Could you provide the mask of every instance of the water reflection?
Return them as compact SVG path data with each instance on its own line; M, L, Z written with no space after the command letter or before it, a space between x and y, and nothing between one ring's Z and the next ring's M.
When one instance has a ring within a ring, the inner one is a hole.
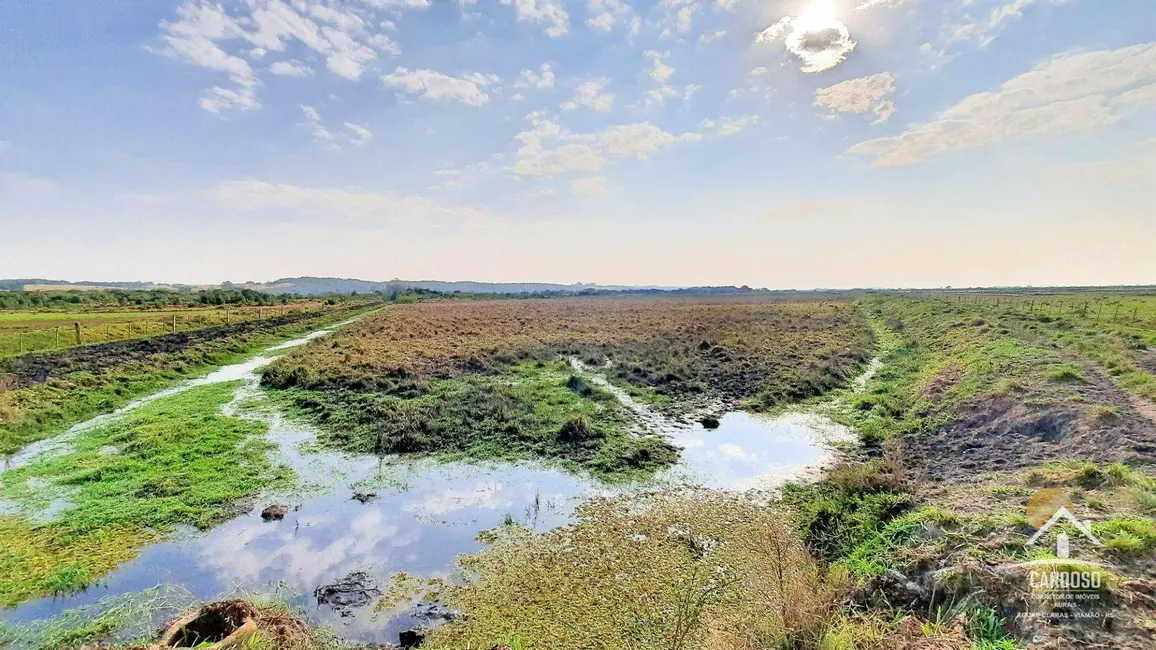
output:
M370 573L384 592L391 575L399 571L423 577L453 577L456 556L481 550L476 534L513 519L540 531L567 524L577 504L594 496L654 486L609 486L536 463L443 463L430 460L406 461L316 451L314 430L287 420L265 404L255 371L272 358L264 355L217 371L196 382L245 380L225 412L268 422L269 439L277 443L273 461L291 467L301 480L292 491L261 494L250 511L209 531L184 531L173 540L151 546L88 591L61 598L44 598L7 611L0 618L16 621L40 619L74 607L95 603L106 596L136 592L162 584L182 586L197 598L208 600L241 591L248 593L276 590L296 595L293 600L313 622L329 624L349 640L369 643L397 641L397 633L418 623L405 613L377 612L369 605L347 617L315 602L312 590L360 570ZM682 463L657 477L664 484L695 483L717 489L771 489L830 458L829 445L849 437L850 431L818 415L797 413L766 417L737 412L724 415L717 430L666 422L664 431L682 450ZM267 522L260 519L261 508L274 502L292 506L283 520ZM367 500L352 499L354 492L375 494ZM141 621L142 632L163 621ZM647 420L654 423L661 416L647 412Z

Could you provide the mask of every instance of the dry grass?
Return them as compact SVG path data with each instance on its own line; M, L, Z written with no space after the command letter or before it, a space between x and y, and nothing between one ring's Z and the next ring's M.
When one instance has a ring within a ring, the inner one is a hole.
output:
M748 299L637 299L578 298L574 299L415 304L395 307L354 326L330 340L289 355L270 367L264 382L274 387L347 388L391 392L421 390L421 382L487 371L520 359L575 355L599 364L609 356L617 381L674 397L691 397L710 393L731 400L760 397L765 405L809 397L841 383L865 360L873 339L866 322L850 304L752 302Z
M582 506L576 524L533 537L520 530L505 530L493 538L494 547L462 562L473 579L469 586L449 589L442 597L465 609L466 620L434 631L433 647L489 647L508 639L519 638L525 648L584 648L617 647L671 650L695 648L754 649L817 641L833 617L840 585L813 561L773 509L749 497L703 490L598 500Z

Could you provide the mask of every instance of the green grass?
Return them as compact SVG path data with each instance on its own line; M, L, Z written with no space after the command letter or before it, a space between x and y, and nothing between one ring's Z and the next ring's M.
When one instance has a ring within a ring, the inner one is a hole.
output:
M605 478L632 478L677 462L678 451L660 438L634 436L629 432L630 414L613 395L572 372L563 362L520 362L492 375L473 375L430 382L422 393L409 398L371 392L302 390L268 391L273 398L290 406L291 411L321 427L320 444L356 453L397 454L436 454L444 458L490 459L547 459L584 469Z
M1156 526L1151 519L1133 518L1115 518L1093 524L1092 530L1108 550L1124 555L1138 555L1150 551L1156 547Z
M62 433L72 425L99 414L112 411L139 397L157 392L187 379L205 374L220 366L236 362L268 346L354 315L358 310L338 310L278 327L251 331L190 346L181 351L157 353L134 359L110 359L110 364L96 372L64 368L44 382L29 387L0 392L0 455L14 453L30 443Z
M5 647L5 643L29 650L58 650L82 647L111 639L128 640L143 642L154 634L154 627L157 621L172 618L195 602L191 595L181 587L159 586L139 592L107 597L94 604L66 610L50 618L19 624L7 624L0 622L0 647ZM140 645L129 642L124 646Z
M43 458L3 474L5 498L20 503L28 512L46 507L53 497L63 497L73 505L45 524L22 516L0 516L0 606L8 606L37 595L75 591L91 583L120 563L134 556L140 547L179 524L205 528L236 513L238 500L289 477L285 470L272 467L266 457L269 444L262 439L266 424L220 415L219 408L231 399L237 383L201 386L145 405L108 424L80 433L67 453ZM47 487L31 487L28 479L45 482Z

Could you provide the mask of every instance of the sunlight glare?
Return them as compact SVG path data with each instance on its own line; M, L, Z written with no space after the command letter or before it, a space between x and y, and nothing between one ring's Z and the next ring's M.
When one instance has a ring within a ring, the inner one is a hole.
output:
M804 31L817 31L827 29L838 29L841 24L838 18L838 9L833 0L812 0L807 6L802 9L796 19L798 28Z

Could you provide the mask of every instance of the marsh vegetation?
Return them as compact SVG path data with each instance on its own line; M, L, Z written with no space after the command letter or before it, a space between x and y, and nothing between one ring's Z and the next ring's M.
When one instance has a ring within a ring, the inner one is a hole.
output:
M1143 647L1151 639L1151 554L1155 550L1156 330L1140 316L1156 310L1154 297L1067 296L1067 308L1041 309L1030 296L860 296L842 301L784 302L760 296L418 302L394 305L280 356L241 392L227 382L195 387L81 430L62 451L32 456L1 474L7 510L0 510L0 604L13 605L46 593L69 597L180 528L200 529L204 548L244 555L227 538L262 544L325 539L325 547L273 548L271 559L351 554L336 579L363 570L401 577L371 588L381 599L340 630L361 641L396 641L398 619L424 627L426 647L731 649L762 648L949 648L989 650L1108 642L1116 647ZM319 326L312 320L190 343L173 351L78 351L27 359L18 385L0 394L9 415L2 441L11 450L283 336ZM677 472L694 444L742 464L758 458L725 436L739 409L754 412L802 411L850 426L859 438L814 480L793 482L774 490L689 488ZM1041 606L1023 568L1034 562L1061 569L1098 565L1095 616L1081 619L1072 604ZM1101 544L1087 544L1063 523L1029 546L1037 525L1025 516L1025 503L1040 488L1061 489ZM70 625L40 624L60 648L117 637L127 623L97 614ZM284 521L261 522L253 495L296 492L308 481L336 494L291 497ZM343 642L293 622L291 639L269 634L259 647L338 648ZM1137 312L1132 320L1094 317L1114 302ZM255 415L220 409L243 398L260 402ZM1071 557L1054 556L1059 532L1072 534ZM33 639L24 624L8 624L0 638ZM270 621L299 621L282 610L262 610ZM249 570L216 559L225 572ZM306 477L311 458L325 467ZM317 623L317 609L296 612Z

